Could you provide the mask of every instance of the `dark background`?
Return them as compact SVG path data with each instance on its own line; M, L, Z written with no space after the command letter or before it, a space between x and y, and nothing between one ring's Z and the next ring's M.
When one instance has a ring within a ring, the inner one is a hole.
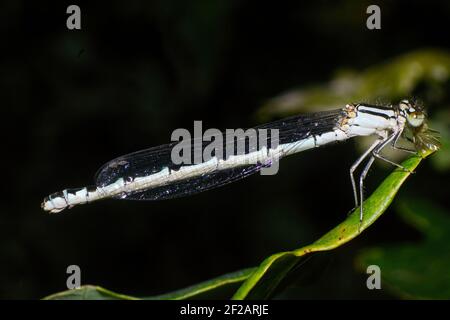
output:
M145 296L168 292L229 272L257 265L267 256L275 252L293 249L314 240L343 219L353 204L348 168L358 155L353 142L336 145L291 157L281 162L279 175L262 177L258 175L225 187L187 198L156 202L105 201L80 207L57 215L47 215L39 208L43 197L58 190L92 184L93 175L103 163L119 155L167 142L175 128L193 129L193 120L203 120L204 128L230 128L256 125L255 112L267 100L289 89L327 81L335 69L343 67L362 69L396 55L420 48L450 49L449 25L450 5L449 1L296 1L290 2L230 1L130 1L93 2L5 1L0 8L1 56L0 65L3 160L0 230L0 298L38 298L65 289L67 265L76 264L82 268L82 284L96 284L125 294ZM385 290L369 292L365 285L367 275L354 271L353 259L357 251L372 244L416 239L419 234L402 224L389 210L375 225L353 242L331 253L312 258L303 267L307 276L284 296L291 298L392 298ZM430 184L438 179L425 162L418 178L410 180L401 193L418 192L442 203L446 196L446 190L434 191L423 187L424 176ZM66 28L66 7L78 3L82 13L82 31L71 31ZM382 13L382 30L371 31L366 28L366 7L378 3ZM368 189L374 186L389 172L379 168L369 175Z

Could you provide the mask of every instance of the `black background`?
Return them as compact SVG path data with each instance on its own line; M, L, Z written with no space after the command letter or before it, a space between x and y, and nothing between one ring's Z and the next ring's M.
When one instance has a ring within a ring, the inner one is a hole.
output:
M232 271L256 265L269 254L295 248L312 241L343 219L352 206L352 193L347 171L357 154L352 142L323 148L284 160L277 176L255 176L235 184L187 198L156 202L103 201L56 215L47 215L39 209L42 198L51 192L93 183L93 173L105 162L119 155L167 142L175 128L192 128L194 120L203 120L204 128L230 128L256 125L254 114L266 100L292 88L327 81L337 68L362 69L411 50L430 47L448 49L450 45L449 29L450 5L449 1L309 1L277 2L243 1L129 1L104 2L5 1L0 10L1 53L0 66L0 102L2 113L2 197L0 227L0 298L38 298L65 289L67 266L75 263L82 268L82 284L97 284L112 290L133 295L147 296L171 291ZM402 224L389 210L375 225L355 241L334 252L313 258L304 266L306 277L284 295L289 298L390 298L389 293L368 291L365 286L366 275L354 271L353 256L367 245L415 239L417 234ZM82 31L71 31L66 28L66 7L78 3L82 13ZM371 31L366 28L366 7L378 3L382 13L382 30ZM420 187L419 177L401 192L414 189L443 203L447 191L433 191ZM372 171L368 188L375 186L388 172L379 168ZM432 181L437 179L425 164L420 171Z

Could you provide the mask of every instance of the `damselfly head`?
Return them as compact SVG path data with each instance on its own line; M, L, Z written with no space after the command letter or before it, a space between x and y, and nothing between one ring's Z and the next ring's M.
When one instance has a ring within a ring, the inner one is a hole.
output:
M405 116L408 126L415 128L417 128L423 125L425 121L426 115L423 109L422 105L421 105L415 101L406 100L402 100L399 104L399 108L401 113Z
M399 105L399 110L402 115L406 118L407 128L411 131L412 135L412 141L418 151L433 150L434 151L440 148L439 136L438 132L429 128L426 122L426 114L422 104L414 100L405 100L400 101Z

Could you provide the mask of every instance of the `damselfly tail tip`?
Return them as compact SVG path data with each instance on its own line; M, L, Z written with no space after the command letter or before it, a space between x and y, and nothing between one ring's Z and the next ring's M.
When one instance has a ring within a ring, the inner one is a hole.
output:
M48 196L47 198L46 196L41 204L41 208L45 211L49 213L57 213L65 209L68 206L64 203L55 202L56 199L52 198L52 196Z

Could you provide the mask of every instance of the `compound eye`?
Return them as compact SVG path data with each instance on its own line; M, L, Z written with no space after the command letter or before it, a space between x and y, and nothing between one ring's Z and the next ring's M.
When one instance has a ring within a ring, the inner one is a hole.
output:
M413 127L418 127L422 125L425 119L425 117L424 113L420 112L412 112L407 115L407 120L409 124Z

